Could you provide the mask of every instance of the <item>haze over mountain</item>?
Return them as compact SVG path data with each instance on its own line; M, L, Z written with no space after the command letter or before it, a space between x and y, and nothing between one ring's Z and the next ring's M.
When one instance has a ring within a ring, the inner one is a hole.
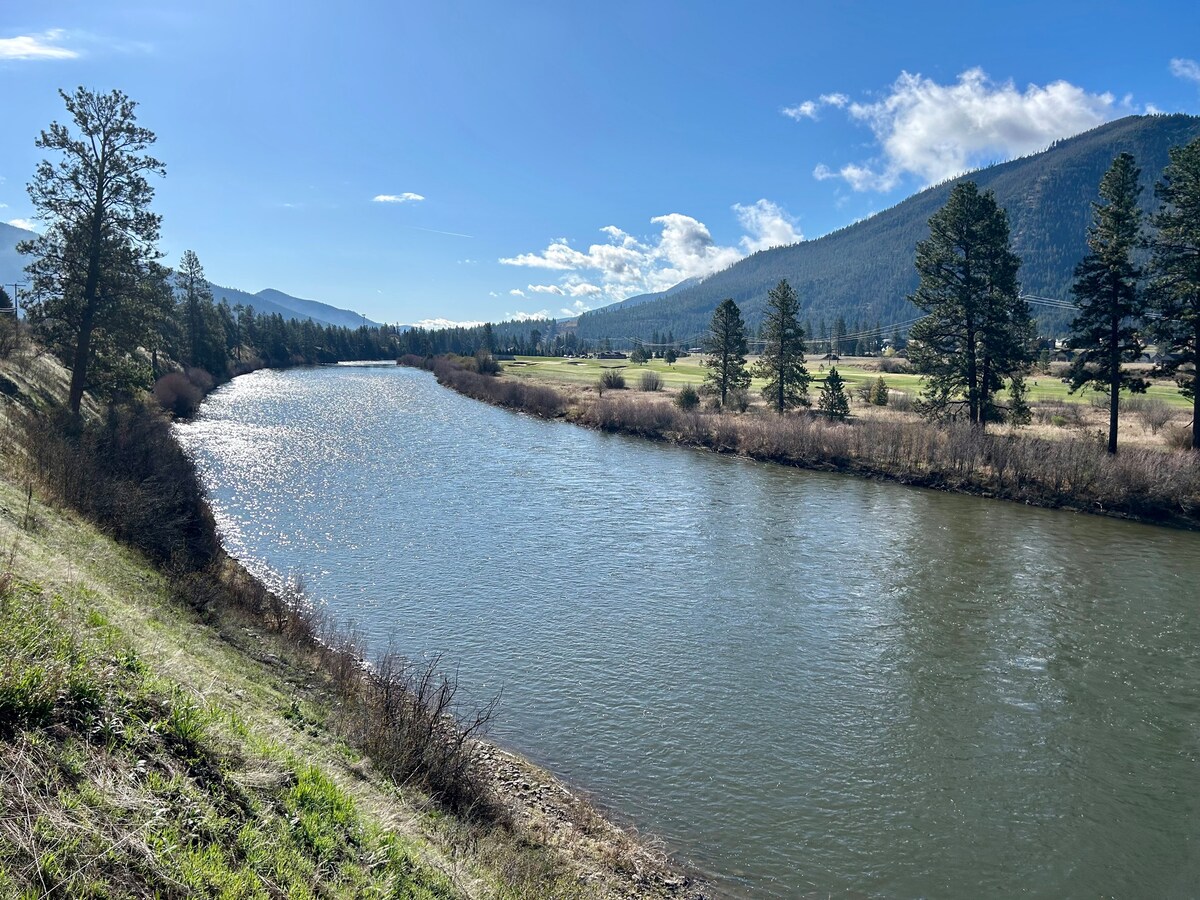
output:
M649 339L656 332L672 332L680 340L691 340L706 332L713 309L726 297L734 298L751 326L759 324L767 291L785 277L796 288L802 303L801 316L818 335L840 316L862 328L907 323L922 313L905 299L916 288L915 245L928 234L928 218L944 204L954 183L968 179L993 192L1008 213L1014 249L1024 259L1019 278L1026 293L1069 301L1074 267L1086 251L1086 233L1100 180L1118 153L1131 152L1141 168L1141 207L1148 212L1157 206L1152 188L1168 161L1168 149L1200 136L1200 117L1183 115L1129 116L1056 143L1043 152L973 172L923 191L878 214L814 240L756 253L701 281L680 285L659 295L643 295L579 316L578 335L591 340ZM1071 313L1035 305L1033 309L1043 334L1060 334L1070 325Z
M322 302L294 297L280 291L268 288L255 294L210 283L215 302L225 300L232 306L242 305L253 308L258 315L280 314L285 320L310 319L320 324L354 328L364 325L374 326L378 324L353 311L342 309ZM36 237L36 233L0 222L0 284L8 284L7 290L12 293L12 284L26 281L24 270L27 259L15 250L18 242Z

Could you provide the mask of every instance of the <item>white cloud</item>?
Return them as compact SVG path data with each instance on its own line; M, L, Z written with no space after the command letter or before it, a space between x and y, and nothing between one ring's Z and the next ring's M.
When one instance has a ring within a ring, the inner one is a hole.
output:
M1200 65L1195 60L1182 58L1173 58L1170 62L1170 70L1172 75L1182 79L1200 83Z
M790 107L786 107L781 110L782 114L797 121L806 118L816 120L818 105L815 101L805 101L797 105Z
M929 185L1000 158L1006 159L1038 151L1058 139L1074 135L1114 118L1127 110L1109 93L1095 94L1062 80L1042 86L1030 85L1022 92L1010 81L993 83L980 67L964 71L954 84L941 84L918 74L902 73L885 97L872 103L852 102L842 94L829 94L820 99L826 105L845 108L851 119L870 126L881 148L879 158L846 165L836 171L823 164L813 171L816 178L841 177L856 191L894 189L903 177L913 175Z
M651 223L659 227L658 235L641 240L613 224L599 229L609 240L591 245L585 250L573 248L566 238L556 238L540 253L524 253L498 260L505 265L542 269L563 273L556 284L529 284L526 289L533 294L547 294L572 298L577 301L563 313L574 315L591 307L587 304L613 302L636 294L659 291L690 278L705 277L734 263L747 254L771 246L795 242L803 239L790 216L776 204L764 199L750 205L736 205L732 208L746 233L738 246L717 245L705 223L678 212L652 218Z
M765 199L761 199L751 205L734 204L733 208L741 225L748 233L739 241L748 254L773 247L793 244L803 240L803 235L796 229L794 219L775 203Z
M560 311L563 316L570 317L577 316L584 312L589 311L592 307L581 300L577 300L569 307L563 307Z
M523 312L521 311L505 313L504 321L514 321L519 322L540 321L547 320L551 318L547 309L535 312Z
M508 292L511 296L515 296L524 298L526 296L524 292L520 289L514 288Z
M35 222L31 220L20 218L15 218L7 221L7 224L12 226L30 231L38 231L37 226Z
M1147 103L1144 108L1144 115L1159 115L1163 114L1163 110L1162 110L1152 103Z
M65 32L60 29L54 29L37 34L22 35L10 38L0 38L0 59L17 60L26 60L73 59L79 57L79 53L61 45Z
M461 327L466 328L474 327L486 324L481 321L457 321L444 318L429 318L413 323L411 327L427 329L437 329Z
M372 198L373 202L384 203L395 203L418 202L427 199L419 194L411 192L405 192L397 195L393 194L379 194Z
M457 261L457 264L462 265L466 265L473 266L478 264L477 260L466 258L468 259L461 259Z

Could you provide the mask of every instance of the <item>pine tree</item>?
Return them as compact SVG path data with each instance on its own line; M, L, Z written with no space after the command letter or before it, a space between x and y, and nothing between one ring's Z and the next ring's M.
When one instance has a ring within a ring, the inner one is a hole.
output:
M798 322L799 301L793 289L785 279L768 292L763 327L764 350L758 364L756 374L768 381L762 392L768 404L779 414L797 405L809 405L807 393L811 377L804 364L804 333Z
M868 396L868 400L872 405L881 406L886 406L889 401L889 390L885 380L881 374L872 384Z
M79 87L72 95L59 91L78 133L54 121L36 140L37 147L61 155L57 161L40 161L28 191L39 218L48 224L43 236L19 244L19 250L34 257L27 267L32 283L31 295L43 298L30 305L29 316L47 342L72 369L67 405L77 414L85 388L116 386L102 383L105 374L138 381L144 378L130 358L131 351L150 342L171 295L165 290L166 269L157 263L160 217L148 210L154 194L146 175L164 173L162 164L144 152L156 141L154 133L136 125L135 103L118 90L102 95Z
M822 413L832 418L843 419L849 415L849 402L845 390L843 380L837 371L836 366L832 366L823 384L821 393L818 399L818 407Z
M945 206L929 219L930 236L917 244L916 265L920 278L917 290L909 299L928 314L911 328L907 351L917 370L927 376L921 402L922 413L935 419L965 411L971 423L980 426L1000 415L993 397L1002 388L1004 379L1021 370L1029 358L1033 327L1027 303L1020 298L1017 277L1020 260L1010 249L1007 215L997 205L991 190L980 194L974 181L956 184Z
M732 299L725 299L717 306L710 323L710 330L703 343L704 352L708 355L702 363L708 370L705 379L706 386L719 396L722 407L726 405L728 395L730 391L749 387L751 379L746 366L746 355L748 348L745 326L739 307Z
M1162 204L1153 221L1157 230L1153 239L1151 302L1161 317L1155 324L1153 332L1163 358L1156 371L1178 378L1183 394L1193 400L1192 450L1200 450L1200 138L1182 147L1170 148L1170 161L1154 191Z
M1108 452L1115 455L1117 448L1120 392L1122 388L1144 393L1148 382L1124 369L1121 363L1135 361L1144 350L1139 328L1145 305L1140 286L1142 273L1132 257L1140 241L1141 215L1137 202L1141 189L1138 183L1140 172L1131 154L1123 153L1117 157L1099 185L1101 203L1093 203L1093 222L1088 233L1089 252L1077 266L1072 292L1081 310L1072 323L1071 346L1077 353L1070 370L1070 388L1073 392L1086 385L1109 394Z

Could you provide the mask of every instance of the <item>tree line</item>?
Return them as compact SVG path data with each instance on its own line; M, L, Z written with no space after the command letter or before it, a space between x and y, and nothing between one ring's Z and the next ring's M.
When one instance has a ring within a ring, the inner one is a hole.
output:
M1078 306L1068 343L1075 353L1069 372L1072 392L1087 386L1109 394L1108 453L1116 453L1120 390L1144 392L1149 382L1126 366L1140 359L1152 340L1159 352L1152 376L1175 377L1185 397L1193 399L1192 448L1200 445L1200 139L1169 150L1170 160L1154 190L1160 204L1147 234L1138 201L1140 173L1131 154L1119 153L1101 181L1087 238L1088 254L1075 266L1072 293ZM981 192L972 180L955 184L945 205L929 218L929 236L916 244L917 289L908 299L926 314L910 329L907 351L914 368L926 377L918 410L929 419L964 418L982 430L987 423L1007 419L1021 425L1028 420L1024 379L1034 359L1036 344L1033 319L1017 278L1022 260L1013 252L1007 214L990 190ZM764 310L763 351L755 372L767 382L762 395L777 413L809 402L807 392L811 378L804 366L805 330L798 322L799 301L786 278L768 293ZM704 344L707 388L726 406L730 393L749 386L747 329L738 305L728 297L714 311ZM818 406L825 414L843 418L848 411L842 380L834 366L826 379Z
M148 153L157 137L137 124L136 104L120 91L99 93L80 88L70 94L60 91L74 127L54 122L36 138L36 146L55 156L40 162L27 189L45 233L17 246L29 257L30 298L24 304L28 322L42 343L58 355L71 372L67 406L77 414L85 391L110 399L146 389L175 362L204 370L219 380L253 367L328 362L351 358L393 359L397 353L396 329L339 327L255 313L250 307L215 304L196 253L185 252L176 273L163 264L158 246L162 217L149 208L155 192L148 178L165 176L165 166Z

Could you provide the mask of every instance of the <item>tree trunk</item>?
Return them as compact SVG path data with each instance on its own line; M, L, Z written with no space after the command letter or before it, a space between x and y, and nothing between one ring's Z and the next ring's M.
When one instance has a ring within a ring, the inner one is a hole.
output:
M1121 378L1120 365L1120 354L1118 336L1119 320L1112 318L1109 342L1110 407L1109 432L1107 452L1113 455L1117 453L1117 440L1119 413L1119 395Z

